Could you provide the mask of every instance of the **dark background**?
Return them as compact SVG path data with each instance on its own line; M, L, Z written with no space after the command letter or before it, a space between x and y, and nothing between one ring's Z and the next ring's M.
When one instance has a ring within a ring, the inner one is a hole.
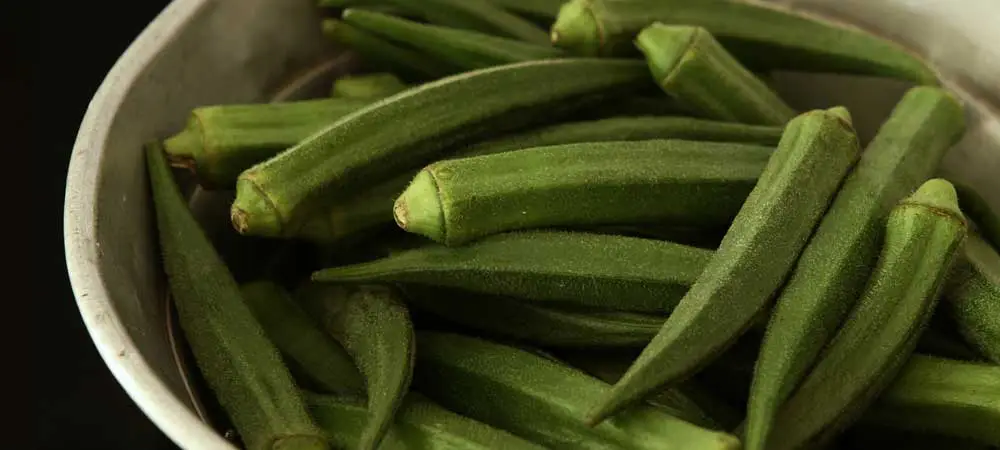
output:
M4 26L3 42L34 43L42 47L15 51L15 58L5 58L4 67L16 66L17 71L3 70L7 93L23 99L29 85L44 85L44 100L44 107L34 101L29 102L35 124L30 141L42 145L30 148L39 170L34 171L32 187L40 198L33 199L38 227L33 231L42 235L38 240L42 246L39 273L46 274L41 283L34 283L32 301L43 319L33 327L41 338L34 340L36 375L33 384L41 387L33 397L36 443L31 448L54 449L167 449L176 448L138 409L114 379L100 358L83 325L68 282L62 245L62 211L66 172L76 133L91 97L119 56L141 31L167 4L167 0L146 0L133 2L63 2L39 6L53 11L36 11L38 22L23 20L24 15L4 15L22 22L11 28ZM36 39L17 39L8 31L31 23L40 25L30 28Z

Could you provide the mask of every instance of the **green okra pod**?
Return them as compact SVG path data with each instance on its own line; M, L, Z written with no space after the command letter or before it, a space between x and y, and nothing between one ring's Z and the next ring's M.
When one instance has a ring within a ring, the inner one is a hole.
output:
M511 296L524 299L590 307L598 309L666 313L672 310L678 300L698 278L713 252L668 242L620 236L543 230L531 230L495 235L462 247L447 247L434 244L402 252L370 262L325 269L312 274L315 281L360 283L387 282L448 287L486 294Z
M703 27L711 33L743 64L756 71L782 70L832 72L901 78L923 84L938 84L936 74L925 62L897 44L864 31L814 19L760 4L733 0L692 1L688 0L649 0L641 1L593 0L570 0L562 6L551 32L553 43L581 55L627 56L635 53L632 41L641 30L654 22Z
M624 141L634 141L656 139L669 139L718 142L728 142L776 146L782 134L782 127L744 124L676 116L625 116L563 123L541 127L484 141L459 152L457 156L473 156L543 146L593 142Z
M359 439L358 449L375 449L391 427L395 413L410 386L414 354L414 333L407 309L392 289L373 285L348 288L337 286L308 285L300 291L300 301L307 310L320 320L326 330L344 346L364 375L367 390L368 420Z
M410 82L418 82L436 79L456 73L460 69L444 64L414 50L391 42L376 35L357 28L338 19L327 18L322 21L322 31L326 37L357 52L367 64L397 74L403 79Z
M970 439L987 444L1000 445L1000 429L996 426L1000 421L1000 366L979 363L967 362L914 354L887 388L864 414L863 422L900 429L924 432L933 432L943 435Z
M932 179L922 184L916 192L899 203L892 211L887 221L881 254L865 290L855 307L798 388L779 409L765 447L774 450L814 448L827 442L856 420L893 379L912 353L919 337L933 313L939 293L966 234L967 225L959 207L954 187L944 179Z
M965 243L962 256L953 273L944 294L948 311L954 320L961 335L981 353L995 363L1000 365L1000 253L977 234L971 232Z
M726 227L738 213L773 152L773 148L755 145L674 140L648 140L644 141L569 144L512 151L495 154L438 161L421 170L394 204L394 218L401 228L450 246L457 246L489 235L520 229L619 224L661 223L684 226Z
M459 325L492 335L513 339L545 347L640 347L648 343L662 325L665 316L624 312L584 311L542 305L510 297L478 295L453 289L411 285L404 288L408 304Z
M156 220L164 267L181 328L192 351L197 366L215 397L230 418L246 447L251 450L303 449L326 449L327 445L322 433L309 415L305 404L279 354L243 300L238 285L191 213L170 171L162 147L151 143L146 150L146 160L156 214Z
M904 96L862 155L857 165L846 179L797 262L776 302L761 349L748 408L748 420L745 444L748 450L763 449L771 421L778 407L799 383L861 294L878 256L885 220L897 203L933 175L944 155L963 136L965 124L962 106L951 94L939 88L926 86L911 89Z
M262 104L237 104L204 106L193 109L184 130L166 139L163 144L171 165L191 170L200 184L205 188L222 189L232 189L242 171L285 150L341 118L371 103L369 99L320 99L302 101Z
M549 24L553 22L558 14L559 10L563 3L563 0L488 0L492 3L508 11L533 19L539 20Z
M638 405L622 416L595 427L588 427L579 420L587 405L587 399L599 396L608 390L608 385L563 363L553 361L524 350L457 334L422 332L417 337L417 364L415 370L415 381L417 388L434 400L459 413L503 429L552 449L737 449L740 442L731 435L699 427L674 417L651 405Z
M419 393L411 392L404 397L391 428L382 444L377 448L384 450L417 448L428 450L483 449L541 450L545 448L504 431L447 410ZM368 412L364 401L348 397L335 396L306 393L305 398L312 414L333 443L342 448L357 448L361 440L361 432L368 420Z
M654 78L664 91L679 103L709 118L752 124L781 126L797 114L766 84L729 54L709 31L704 28L695 26L667 25L657 22L645 27L636 38L636 45L645 56Z
M315 320L309 317L301 307L284 288L270 281L257 281L241 285L243 299L270 339L284 356L294 361L308 377L327 393L360 395L365 392L364 382L353 360L344 348L323 331Z
M450 65L465 70L470 70L523 61L556 58L565 55L564 50L545 44L535 44L474 31L424 24L363 9L348 9L343 12L341 19L352 25L395 42L418 50Z
M291 236L326 198L338 198L429 162L450 147L490 132L501 132L550 119L553 107L602 95L642 88L648 79L639 62L601 59L557 59L517 63L469 72L424 84L373 104L345 117L277 156L243 172L237 181L236 198L230 211L234 227L243 234L270 236ZM455 103L460 98L469 99L468 103Z
M597 423L662 386L671 384L693 373L716 357L746 331L781 286L848 171L857 159L859 151L857 139L846 110L838 107L831 110L816 110L802 114L789 123L777 148L703 273L679 303L661 330L611 392L600 400L588 416L589 423Z
M379 5L386 5L399 8L407 13L419 15L430 23L450 27L466 29L509 37L538 44L549 44L548 33L533 23L510 12L487 0L423 0L419 2L408 0L320 0L320 6L341 8L360 7Z
M370 99L374 100L392 96L411 87L403 82L394 74L386 72L375 73L359 75L346 75L335 80L331 89L331 97L344 98Z

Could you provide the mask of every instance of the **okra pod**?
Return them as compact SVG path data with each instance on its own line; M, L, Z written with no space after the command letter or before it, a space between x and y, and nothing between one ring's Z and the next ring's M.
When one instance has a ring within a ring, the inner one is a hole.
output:
M494 235L463 247L448 247L432 244L370 262L325 269L314 273L312 277L314 281L360 283L387 282L448 287L486 294L509 296L541 302L550 302L609 310L669 313L699 275L714 252L667 242L621 236L542 230L531 230Z
M411 87L403 82L394 74L385 72L360 75L346 75L335 80L331 89L331 97L344 98L370 99L374 100L392 96Z
M234 425L246 447L251 450L306 449L328 449L323 433L313 421L299 392L278 351L268 339L241 296L238 285L190 211L172 175L162 148L159 144L149 144L145 152L164 267L181 328L192 351L197 366L211 391Z
M726 227L738 213L773 152L773 148L743 144L669 140L648 140L627 142L579 143L526 149L487 155L438 161L421 170L394 204L394 218L401 228L449 246L458 246L489 235L522 229L598 225L658 223L683 226Z
M474 31L424 24L363 9L347 9L342 15L342 20L352 25L395 42L418 50L450 65L465 70L484 68L502 64L559 57L565 54L564 50L545 44L535 44Z
M995 363L1000 365L1000 254L976 233L970 233L963 249L962 257L954 270L944 295L947 300L947 309L956 324L960 334L981 353Z
M404 80L411 82L419 82L438 79L459 72L459 69L440 62L416 51L393 43L371 33L359 29L338 19L327 18L322 21L322 31L326 37L357 52L365 62L382 70L386 70L400 75Z
M632 41L643 28L655 22L703 27L711 33L743 64L756 71L782 70L832 72L900 78L922 84L938 84L937 76L925 62L897 44L864 31L791 13L768 6L734 0L693 1L687 0L624 1L610 0L570 0L562 6L552 30L552 42L581 55L625 56L635 54Z
M752 124L781 126L797 114L767 85L730 55L705 28L693 26L667 25L658 22L645 27L636 37L636 45L644 54L654 78L664 91L679 103L710 118Z

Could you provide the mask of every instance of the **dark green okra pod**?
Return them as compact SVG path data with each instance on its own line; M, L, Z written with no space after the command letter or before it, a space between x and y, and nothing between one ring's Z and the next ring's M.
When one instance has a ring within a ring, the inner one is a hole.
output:
M456 412L500 428L553 449L641 449L732 450L739 448L739 441L731 435L702 428L674 417L651 405L638 405L621 416L595 427L588 427L578 419L586 410L588 399L600 396L610 388L607 384L563 363L547 359L528 351L457 334L422 332L417 335L417 363L415 369L415 385L420 391Z
M551 119L553 107L595 96L641 89L649 78L638 61L597 59L557 59L517 63L469 72L424 84L369 106L345 117L277 156L242 173L237 181L236 198L230 211L234 227L243 234L270 236L291 236L328 198L340 198L433 160L449 148L490 132L501 132ZM469 101L456 103L461 97Z
M218 105L198 107L193 110L186 126L182 131L166 139L163 144L171 165L192 170L202 187L218 189L233 189L240 173L258 163L272 157L339 119L371 103L370 99L321 99L313 100L264 104Z
M521 450L542 450L542 447L509 433L447 410L417 392L409 392L404 398L398 410L393 424L384 441L378 448L382 450L408 449L437 450L477 449L486 450L502 449ZM363 400L343 397L306 393L305 398L313 415L332 441L341 448L357 448L361 440L361 432L368 420L368 412Z
M320 6L342 8L386 5L398 8L410 14L415 14L436 25L473 30L485 33L500 35L538 44L549 44L548 34L532 22L511 13L487 0L424 0L417 2L410 0L319 0Z
M885 220L897 203L931 177L945 154L961 137L965 129L964 113L961 104L945 90L930 86L914 88L907 92L862 155L857 165L847 178L798 260L776 303L760 352L748 412L748 426L745 444L748 450L762 449L775 411L799 383L861 294L878 256Z
M407 309L391 288L373 285L348 288L336 286L311 285L303 288L299 299L308 311L320 320L326 330L343 345L354 359L365 378L367 391L368 419L357 449L376 449L391 426L395 413L408 389L411 379L414 354L414 334Z
M839 107L829 110L817 110L800 115L789 123L776 150L708 265L668 319L659 333L608 395L598 401L588 418L589 423L597 423L662 386L668 385L688 376L715 358L738 338L768 304L791 270L798 256L859 153L857 138L845 109Z
M163 149L159 145L151 144L146 148L146 157L164 266L180 325L200 371L212 392L233 423L248 450L272 450L285 449L318 450L328 448L323 434L313 421L301 396L279 354L243 300L238 285L189 210L170 172Z
M649 342L662 325L665 316L624 312L590 311L539 305L532 302L509 297L478 295L453 289L439 288L416 285L409 285L404 290L409 304L452 322L488 334L517 340L545 347L640 347Z
M510 12L550 24L554 21L564 0L488 0L495 4Z
M355 283L388 282L440 286L487 294L511 296L524 299L590 307L599 309L666 313L672 310L678 300L698 277L714 252L667 242L621 236L541 230L532 230L491 236L463 247L448 247L432 244L370 262L325 269L312 274L313 280L323 282L348 282Z
M971 233L966 241L962 257L954 270L945 292L946 303L949 313L954 320L961 335L981 353L995 363L1000 365L1000 253L992 247L979 235Z
M394 203L394 217L400 227L449 246L461 245L486 236L519 229L597 225L659 223L684 226L726 227L738 213L773 152L773 148L745 144L668 140L570 144L526 149L487 155L438 161L424 168Z
M331 89L331 96L338 98L350 98L375 100L391 96L411 87L403 82L394 74L386 72L375 73L359 75L346 75L335 80Z
M327 18L322 21L322 31L326 37L357 52L367 64L396 74L408 82L418 82L432 80L457 73L459 69L442 63L416 51L393 43L376 35L359 29L340 20Z
M347 395L362 395L365 391L364 382L353 360L343 347L322 330L317 322L309 316L284 288L270 281L259 281L241 285L241 292L245 302L263 328L268 337L284 356L294 361L303 372L325 392Z
M1000 421L1000 366L981 363L966 362L914 354L887 388L864 414L863 422L899 429L923 432L934 432L944 435L970 439L987 444L1000 445L1000 429L996 426Z
M824 444L857 419L895 377L912 353L918 339L933 313L939 293L966 234L967 225L959 207L954 187L944 179L933 179L924 183L915 193L899 203L888 217L881 254L865 290L855 307L798 388L779 409L765 447L776 450L814 448Z
M643 29L636 38L636 45L644 54L654 78L664 91L682 105L707 117L722 120L752 124L781 126L797 114L772 89L727 52L705 28L693 26L667 25L656 22Z
M763 5L735 0L694 1L688 0L571 0L564 4L552 29L552 42L579 55L627 56L636 52L632 42L640 30L655 22L702 27L714 35L737 59L754 71L784 70L846 73L900 78L923 84L939 84L936 75L925 62L893 42L860 30L817 20Z
M516 62L560 57L565 54L564 50L545 44L535 44L478 32L425 24L362 9L348 9L341 15L344 21L361 29L415 49L450 65L465 70L469 70Z

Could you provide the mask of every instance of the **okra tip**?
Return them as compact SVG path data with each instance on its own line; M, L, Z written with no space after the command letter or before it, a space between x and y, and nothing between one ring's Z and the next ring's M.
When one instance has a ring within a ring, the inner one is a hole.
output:
M398 226L405 231L425 236L439 242L444 242L446 235L443 210L439 195L438 187L433 175L428 169L419 171L410 184L397 199L394 204L393 211L394 218Z
M577 52L582 55L590 56L599 55L603 46L603 38L600 25L597 18L593 12L589 1L571 0L561 7L555 21L552 26L550 35L552 44Z
M851 114L847 108L843 106L836 106L826 110L827 113L835 117L842 122L843 125L847 128L853 128L853 119Z
M659 83L667 82L680 62L685 59L691 50L692 44L701 32L711 38L705 29L699 27L680 25L667 25L656 21L639 32L635 40L636 47L643 53L655 80Z
M957 191L952 183L945 179L941 178L934 178L925 182L910 196L903 202L904 204L922 207L929 209L939 214L953 217L965 224L965 218L959 207Z
M178 133L164 140L162 145L168 161L172 167L176 167L186 169L194 172L196 168L196 162L198 158L203 152L202 135L199 130L191 126L188 126Z
M280 213L271 200L252 180L242 176L237 180L236 193L236 198L231 207L230 215L232 224L239 233L244 235L267 236L280 236L283 228Z

